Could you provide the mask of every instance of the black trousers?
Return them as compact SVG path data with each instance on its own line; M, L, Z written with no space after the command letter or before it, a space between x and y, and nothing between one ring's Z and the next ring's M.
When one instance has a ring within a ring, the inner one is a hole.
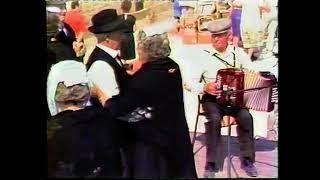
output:
M207 148L206 161L207 162L217 163L217 156L219 151L219 147L221 134L221 121L224 115L230 115L236 117L238 138L240 146L240 157L245 158L243 157L249 158L253 163L255 160L255 148L253 134L253 119L251 115L247 109L234 109L231 111L227 111L227 109L214 102L204 102L203 105L203 109L206 113L207 118L208 122L205 123L206 133L206 144Z
M157 150L157 148L143 142L135 142L122 149L122 155L124 162L124 177L127 178L150 178L154 179L165 178L170 177L168 158L162 153Z

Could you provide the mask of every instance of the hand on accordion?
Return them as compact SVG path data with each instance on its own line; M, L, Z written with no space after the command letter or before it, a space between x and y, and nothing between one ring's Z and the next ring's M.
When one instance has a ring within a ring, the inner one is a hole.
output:
M222 91L220 90L218 90L218 84L215 82L209 82L211 83L206 83L204 86L204 92L205 92L212 95L217 96L219 96L220 95Z

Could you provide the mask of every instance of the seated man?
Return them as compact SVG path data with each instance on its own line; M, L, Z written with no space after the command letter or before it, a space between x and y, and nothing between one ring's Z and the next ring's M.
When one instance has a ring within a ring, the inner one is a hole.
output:
M238 137L240 145L240 152L242 167L249 176L257 176L257 171L254 165L255 157L255 146L253 136L253 118L247 109L232 108L231 112L227 112L227 109L223 106L217 103L217 97L220 93L217 82L210 82L210 80L215 79L219 69L232 68L237 68L241 67L250 69L252 65L247 54L240 48L228 45L228 40L231 34L231 23L229 19L221 19L210 22L207 28L211 32L212 56L207 62L202 62L205 66L202 75L207 83L195 83L185 82L184 86L187 90L202 94L203 94L201 102L203 105L203 109L206 113L208 121L205 125L206 129L206 140L207 150L205 170L205 177L213 178L217 167L218 154L217 147L218 149L221 133L221 123L223 116L227 114L235 117L238 125Z
M117 130L113 120L105 116L95 108L85 106L90 98L90 93L86 69L84 64L71 60L66 60L53 65L48 76L47 87L47 96L49 109L52 116L48 121L48 127L47 131L48 135L48 177L121 177L122 173L119 149L115 134Z

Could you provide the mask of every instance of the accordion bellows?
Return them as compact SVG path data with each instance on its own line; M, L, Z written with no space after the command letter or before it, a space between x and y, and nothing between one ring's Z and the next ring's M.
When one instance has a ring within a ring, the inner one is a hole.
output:
M218 102L223 105L228 105L236 107L241 108L245 107L253 110L271 112L274 108L274 103L277 102L277 89L272 85L276 84L276 77L269 72L261 72L243 71L238 69L232 68L228 68L226 69L219 69L217 76L217 81L219 85L224 92L230 91L237 91L237 93L233 93L228 99L225 94L223 94L217 98ZM261 89L254 89L255 88L263 88ZM253 89L248 91L244 90Z
M244 81L244 88L246 89L262 87L269 87L262 89L253 91L249 91L244 93L244 103L247 108L259 111L264 111L269 112L273 110L274 108L274 104L277 100L277 91L276 87L271 87L275 84L276 80L275 76L268 72L262 72L258 73L254 72L245 72Z

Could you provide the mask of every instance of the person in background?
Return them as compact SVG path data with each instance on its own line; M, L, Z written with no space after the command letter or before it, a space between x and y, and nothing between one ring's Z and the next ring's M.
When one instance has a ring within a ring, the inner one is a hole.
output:
M123 14L119 15L125 22L127 29L125 32L125 35L121 45L120 51L120 55L121 59L126 60L132 60L136 58L135 47L135 42L133 32L134 34L134 30L136 19L135 17L129 14L127 13L129 13L132 6L131 0L123 0L121 3L121 7L122 13Z
M181 31L180 30L180 18L182 14L182 8L179 3L179 0L172 0L173 4L173 14L174 20L175 18L177 23L176 28L177 32Z
M267 34L267 39L265 51L262 53L263 58L267 58L273 56L273 50L275 47L275 40L277 32L276 33L278 26L278 0L265 0L265 8L263 8L262 12L262 18L264 22L264 30Z
M65 9L59 9L59 13L58 11L56 14L59 18L59 24L58 31L56 35L56 39L71 49L75 52L75 58L72 59L77 61L82 62L82 58L78 56L79 50L80 47L76 47L74 46L76 42L76 37L75 33L71 27L71 26L64 22L66 11Z
M82 14L80 7L79 1L73 1L71 4L71 10L65 13L64 22L71 26L71 27L74 31L76 36L76 41L78 42L82 42L83 40L84 33L88 32L87 31L87 24L85 20L85 18Z
M240 25L241 19L241 6L237 6L232 4L232 1L234 0L231 0L227 3L231 6L230 13L232 25L232 44L236 47L240 46L239 45L239 42L241 39Z
M73 48L74 48L76 52L78 57L80 57L82 60L85 52L84 39L84 34L88 31L87 28L87 23L81 11L79 1L73 1L71 4L71 10L67 11L64 18L64 22L71 26L71 27L74 31L76 36L76 40L73 44Z
M135 4L135 11L139 11L143 9L144 7L144 0L134 0Z
M262 40L263 34L262 26L261 11L260 11L263 6L263 0L234 0L231 4L235 7L241 7L241 17L240 26L241 38L243 45L244 48L247 49L249 57L253 60L255 60L254 54L254 50L264 45Z
M71 26L66 23L65 22L65 16L66 12L65 10L61 10L57 15L58 15L60 21L59 25L58 32L57 36L56 36L58 40L71 48L73 48L73 44L76 40L76 36L74 31L71 27Z
M173 14L174 18L178 20L178 23L182 14L182 8L179 3L179 0L172 0L173 4Z
M46 26L47 30L46 37L47 35L47 74L48 74L50 67L54 64L60 61L67 60L72 60L76 59L76 55L72 47L69 46L65 43L59 38L59 28L60 23L61 23L57 14L57 12L52 13L53 9L59 10L57 9L59 8L47 8L49 9L47 15L47 22Z

